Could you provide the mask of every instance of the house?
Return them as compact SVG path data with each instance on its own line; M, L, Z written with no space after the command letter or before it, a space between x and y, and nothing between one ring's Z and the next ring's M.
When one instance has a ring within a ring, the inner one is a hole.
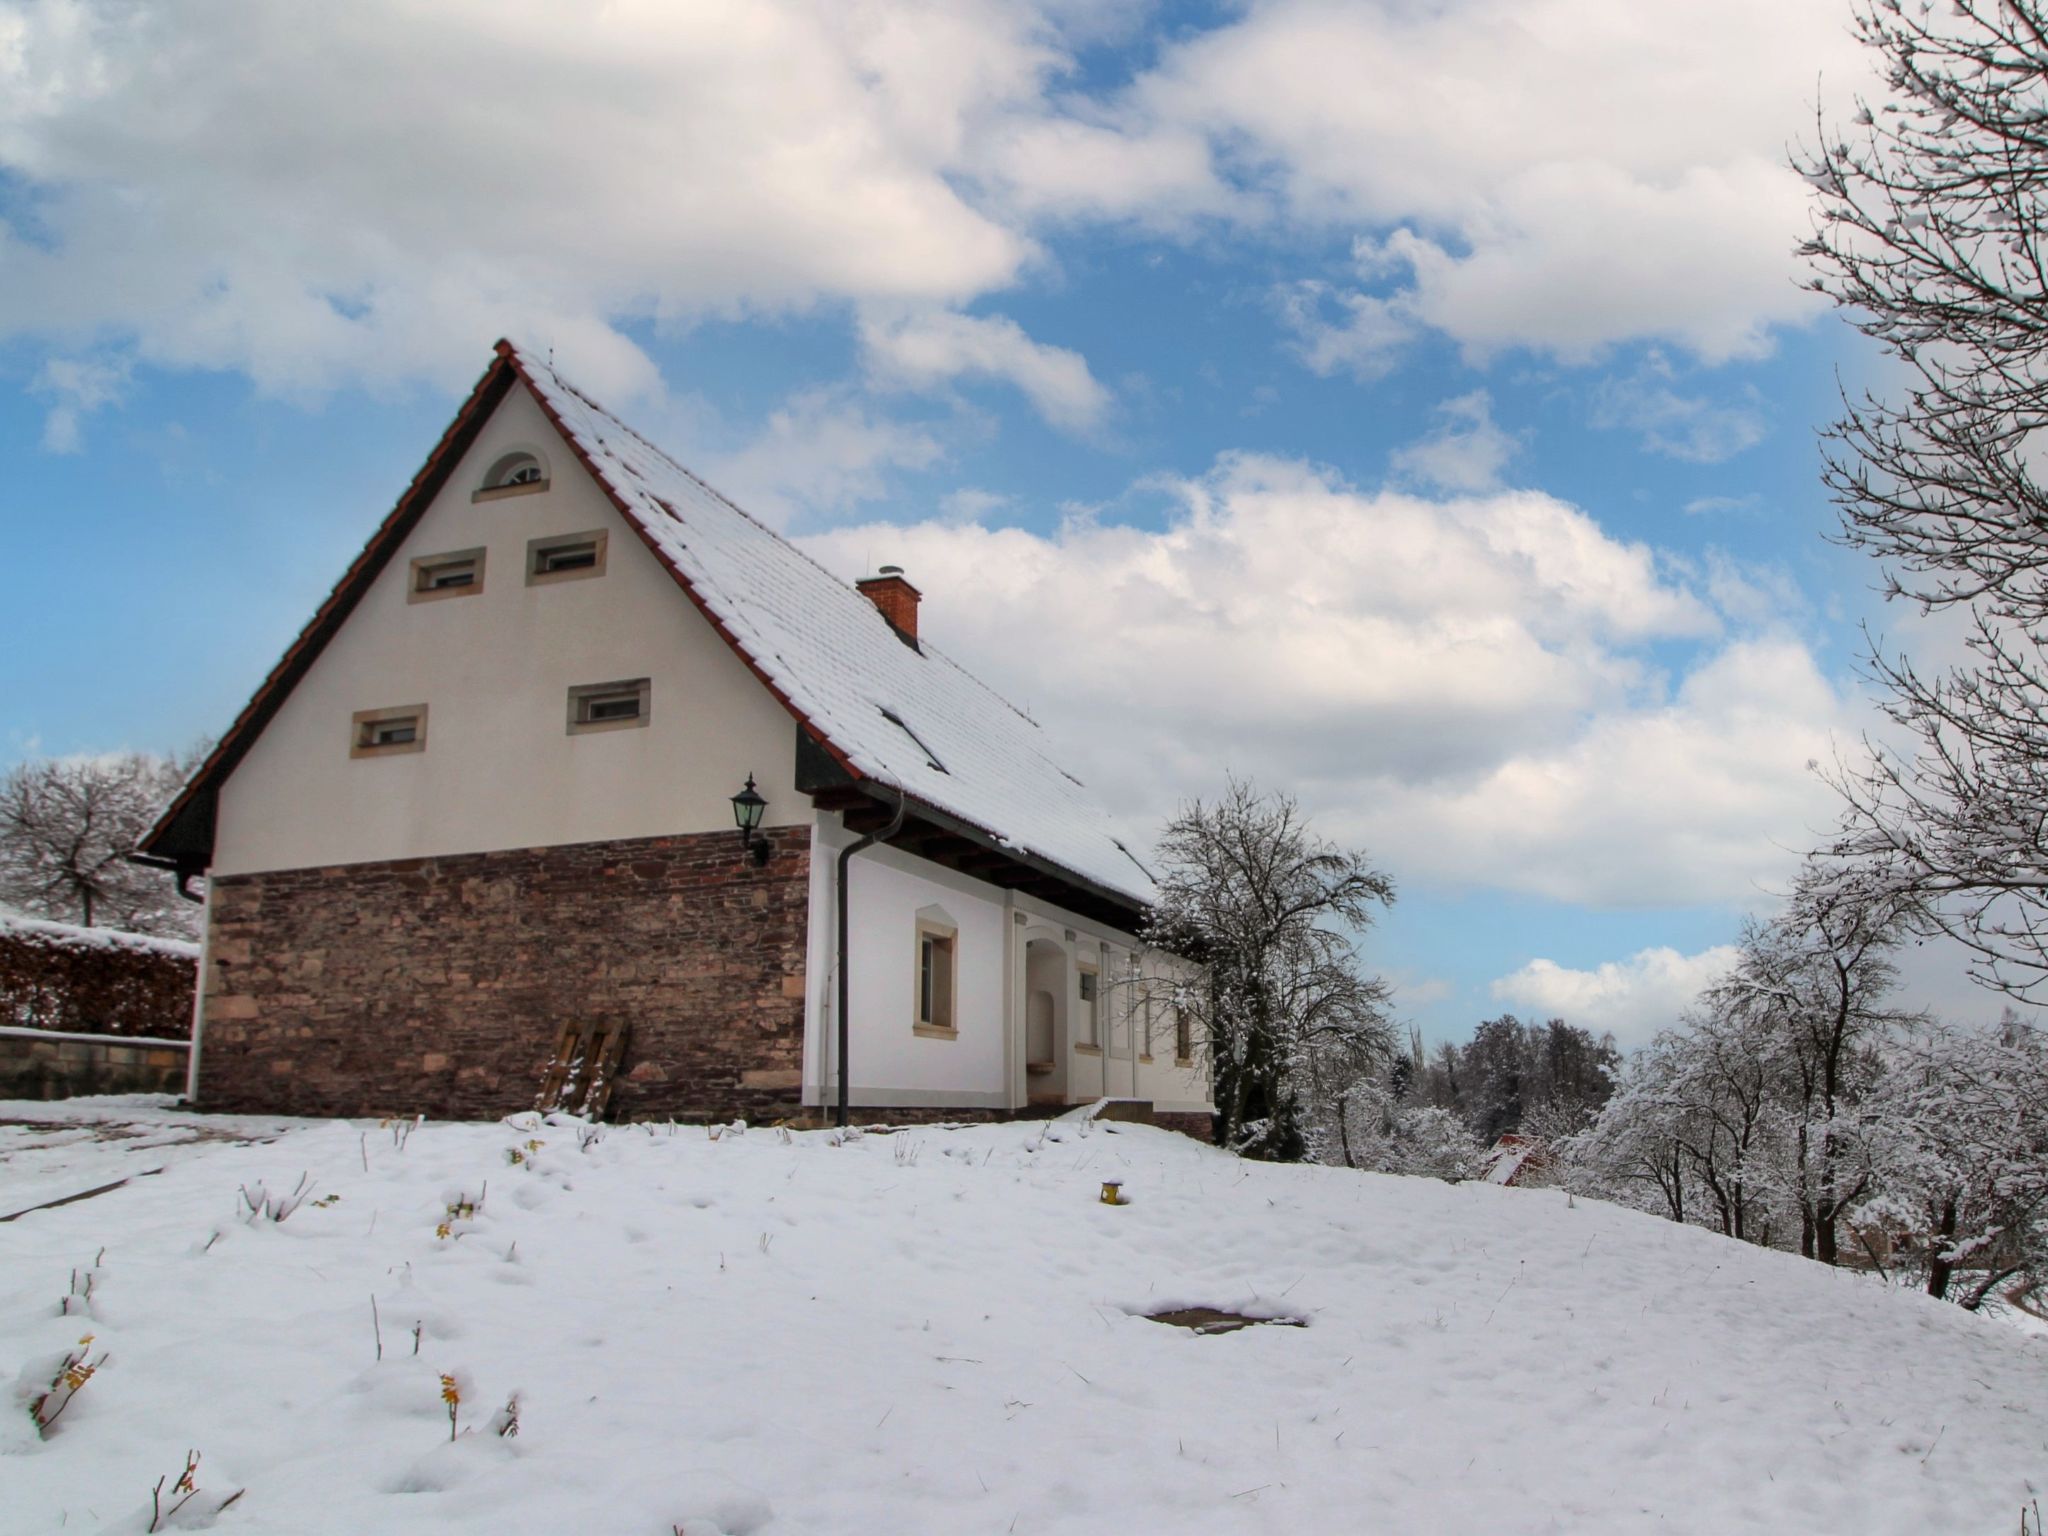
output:
M529 353L506 342L406 492L145 842L140 856L208 884L192 1093L206 1107L303 1113L491 1116L533 1105L544 1078L622 1116L813 1116L848 1105L859 1118L997 1117L1106 1096L1149 1103L1162 1123L1207 1130L1208 1082L1173 996L1191 967L1139 938L1152 879L1082 784L1058 766L1038 725L965 672L919 630L919 590L896 568L849 586L739 509Z
M1483 1155L1480 1177L1485 1182L1502 1186L1514 1186L1535 1182L1552 1171L1554 1159L1548 1146L1539 1138L1519 1133L1501 1133L1494 1146Z

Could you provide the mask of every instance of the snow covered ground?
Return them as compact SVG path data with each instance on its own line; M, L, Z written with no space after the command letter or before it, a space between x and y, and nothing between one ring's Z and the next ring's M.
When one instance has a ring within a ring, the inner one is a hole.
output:
M0 1214L158 1168L119 1189L0 1225L0 1532L145 1531L159 1476L168 1502L189 1448L202 1454L184 1522L228 1532L730 1533L1695 1532L2009 1532L2048 1476L2048 1343L1912 1294L1561 1193L1244 1164L1164 1131L1074 1122L860 1137L611 1126L586 1148L574 1122L391 1127L184 1115L168 1108L91 1101L0 1107ZM1298 1315L1311 1325L1199 1336L1136 1316L1177 1302ZM41 1439L26 1406L85 1332L107 1359ZM288 1193L305 1174L313 1196L282 1222L247 1220L241 1187ZM97 1263L89 1301L61 1311L75 1274ZM460 1435L452 1444L441 1375L456 1378ZM1130 1205L1098 1203L1103 1178L1123 1179ZM516 1392L517 1437L491 1433Z

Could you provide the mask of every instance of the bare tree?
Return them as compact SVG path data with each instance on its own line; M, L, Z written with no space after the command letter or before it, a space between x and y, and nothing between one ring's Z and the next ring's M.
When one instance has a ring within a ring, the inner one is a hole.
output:
M1891 397L1847 398L1844 417L1824 435L1825 477L1840 510L1843 541L1879 557L1889 595L1968 614L1970 662L1934 675L1875 647L1871 665L1910 746L1872 751L1838 776L1856 814L1835 850L1853 857L1881 854L1901 886L1930 898L1933 916L1976 953L1975 978L2023 998L2048 994L2048 639L2048 487L2040 477L2048 405L2048 5L2041 0L1956 0L1941 6L1860 0L1854 27L1883 65L1888 99L1858 105L1853 129L1829 132L1802 166L1818 197L1816 228L1801 250L1817 269L1811 286L1836 300L1893 361L1904 383Z
M1217 801L1189 803L1170 823L1161 839L1161 894L1150 932L1156 942L1203 959L1206 979L1188 1004L1203 1028L1211 1067L1221 1143L1256 1156L1295 1160L1309 1152L1313 1106L1339 1096L1370 1064L1392 1058L1395 1044L1384 983L1359 971L1354 938L1394 896L1393 882L1360 852L1338 848L1309 829L1292 797L1263 794L1248 782L1232 779Z
M177 937L196 937L199 908L179 898L170 874L132 864L127 857L187 775L187 761L135 752L32 761L18 765L0 781L0 902L37 917Z

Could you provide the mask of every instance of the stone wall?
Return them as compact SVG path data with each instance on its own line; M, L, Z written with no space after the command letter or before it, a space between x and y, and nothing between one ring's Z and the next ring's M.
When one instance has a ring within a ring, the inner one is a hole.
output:
M609 1117L775 1117L800 1113L810 829L801 826L765 832L774 852L764 868L743 857L737 832L631 840L231 876L213 881L199 1091L201 1107L321 1115L425 1114L436 1117L491 1117L531 1107L562 1022L627 1021L631 1029Z
M0 1099L56 1100L85 1094L184 1093L189 1050L187 1042L56 1033L31 1029L0 1027Z

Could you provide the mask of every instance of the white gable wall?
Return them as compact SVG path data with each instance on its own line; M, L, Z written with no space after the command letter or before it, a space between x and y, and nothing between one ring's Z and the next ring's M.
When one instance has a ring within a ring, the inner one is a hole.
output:
M734 828L729 800L750 771L768 802L768 825L808 823L810 803L794 791L794 720L735 656L592 481L524 388L514 386L434 501L222 788L213 869L218 875ZM652 680L648 726L571 736L566 729L569 687L646 676ZM610 536L604 575L532 587L524 583L528 540L603 528ZM429 708L426 751L375 758L350 757L354 712L424 702ZM487 551L482 593L408 603L412 558L481 546ZM474 503L470 496L503 453L537 449L551 474L548 491Z

